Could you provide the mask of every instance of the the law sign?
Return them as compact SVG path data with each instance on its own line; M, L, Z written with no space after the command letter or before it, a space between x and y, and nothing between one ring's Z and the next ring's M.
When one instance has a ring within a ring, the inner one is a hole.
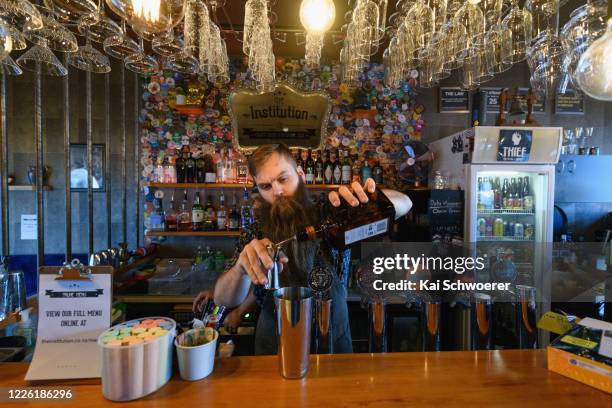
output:
M330 102L326 94L318 92L300 92L284 84L278 84L272 92L260 92L249 90L239 90L230 94L230 111L232 119L234 142L238 149L244 151L252 150L263 144L283 142L290 147L318 149L322 146L329 116Z
M532 142L532 130L514 129L500 129L498 148L497 161L512 162L524 162L529 160Z

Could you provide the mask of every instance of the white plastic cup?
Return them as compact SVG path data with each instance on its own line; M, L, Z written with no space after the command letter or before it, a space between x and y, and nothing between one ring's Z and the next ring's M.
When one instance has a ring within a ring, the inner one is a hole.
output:
M214 367L217 340L219 335L217 331L213 329L213 340L205 344L196 346L183 346L179 344L179 335L175 340L179 370L181 378L188 381L196 381L205 378L213 371ZM186 334L192 331L204 329L199 329L193 329L185 333Z

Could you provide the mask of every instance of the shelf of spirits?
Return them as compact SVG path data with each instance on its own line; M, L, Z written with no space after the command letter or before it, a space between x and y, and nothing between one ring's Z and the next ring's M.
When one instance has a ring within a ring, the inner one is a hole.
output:
M149 182L144 182L143 186L158 188L170 188L193 189L242 189L246 188L249 189L253 187L253 184L235 183L171 183ZM332 185L324 184L306 184L306 188L317 190L332 190L337 189L342 185L330 184Z
M240 231L162 231L150 230L146 232L146 236L176 236L180 237L185 236L191 237L193 236L216 237L236 237L240 236Z

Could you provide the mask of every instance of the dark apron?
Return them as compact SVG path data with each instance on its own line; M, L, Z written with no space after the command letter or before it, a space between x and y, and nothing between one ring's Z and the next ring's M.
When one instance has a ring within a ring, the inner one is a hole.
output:
M332 328L333 350L336 353L352 353L352 343L346 299L346 288L340 283L332 286L330 290L330 296L332 300ZM262 355L277 354L277 343L276 312L272 292L266 295L259 317L255 334L255 355ZM312 331L314 335L314 324Z

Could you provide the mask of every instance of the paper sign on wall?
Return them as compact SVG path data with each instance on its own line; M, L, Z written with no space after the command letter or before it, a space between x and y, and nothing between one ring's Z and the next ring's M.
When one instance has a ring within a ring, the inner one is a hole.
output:
M37 214L21 214L21 240L37 240Z
M112 267L104 267L110 273L93 273L90 280L56 280L57 274L40 274L39 287L39 312L38 335L33 359L26 376L25 380L39 380L101 377L101 364L97 341L98 336L111 325L111 299Z

